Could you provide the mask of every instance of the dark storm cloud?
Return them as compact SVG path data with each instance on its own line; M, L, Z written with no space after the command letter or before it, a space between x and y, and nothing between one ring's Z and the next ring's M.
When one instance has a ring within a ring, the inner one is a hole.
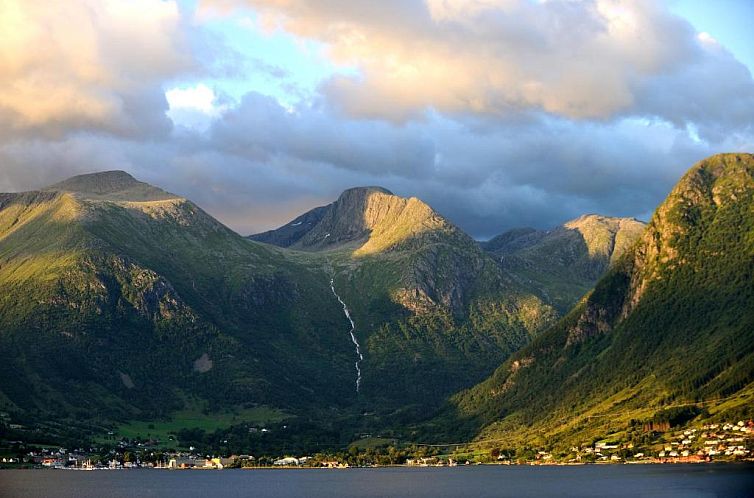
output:
M588 212L622 216L641 216L653 210L688 166L708 154L737 146L728 142L712 146L691 140L685 133L665 124L648 125L637 121L586 125L547 117L485 129L436 116L419 123L401 126L350 119L320 108L290 113L270 99L248 94L238 110L221 118L207 135L185 132L164 142L135 142L81 133L59 142L20 142L0 148L0 156L6 175L0 177L0 189L39 187L75 173L106 169L124 169L143 179L190 198L243 234L281 225L307 209L333 201L342 190L355 185L380 184L401 195L420 197L475 236L486 237L515 226L549 227Z
M278 156L286 156L313 163L322 163L338 167L376 174L421 177L427 175L433 167L434 153L434 141L424 135L423 130L412 127L397 127L385 122L342 118L324 109L305 107L289 113L275 99L251 92L243 98L239 106L226 114L211 130L211 139L214 145L224 150L256 160L262 161Z

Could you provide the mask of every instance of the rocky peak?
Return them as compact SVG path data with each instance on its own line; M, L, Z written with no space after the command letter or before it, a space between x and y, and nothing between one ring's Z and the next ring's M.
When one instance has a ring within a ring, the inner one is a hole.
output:
M419 199L400 197L381 187L370 186L353 188L344 191L335 202L309 211L279 229L252 236L253 240L271 243L285 247L314 251L334 249L349 245L363 254L391 249L408 240L437 231L458 232L453 226Z
M643 222L630 218L622 218L610 217L594 214L587 214L563 224L563 228L578 232L586 245L591 258L599 257L608 259L611 263L624 254L639 236L646 226Z

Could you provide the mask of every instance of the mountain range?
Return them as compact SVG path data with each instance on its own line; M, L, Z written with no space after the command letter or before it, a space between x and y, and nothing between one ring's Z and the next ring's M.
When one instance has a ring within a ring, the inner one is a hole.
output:
M651 419L678 400L726 399L752 390L752 233L752 155L717 155L691 168L647 225L634 219L586 215L551 230L515 229L479 243L418 198L402 198L379 186L348 189L333 203L310 210L278 229L243 238L190 201L116 171L80 175L38 191L0 194L0 407L5 419L20 421L51 440L66 436L72 427L111 427L137 420L170 420L191 409L209 416L263 407L286 419L287 433L276 436L279 443L312 447L347 444L361 433L381 432L408 440L456 436L470 439L508 438L518 443L546 440L563 446L611 429L624 430L631 418ZM721 410L744 410L748 404L736 400L723 403Z

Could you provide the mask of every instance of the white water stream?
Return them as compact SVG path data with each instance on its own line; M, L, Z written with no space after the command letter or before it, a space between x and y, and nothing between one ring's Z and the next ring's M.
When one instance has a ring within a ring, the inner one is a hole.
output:
M355 362L355 367L357 376L356 379L356 392L360 392L361 374L360 362L363 360L363 356L361 352L360 345L354 333L355 329L355 324L351 316L346 304L336 292L334 286L334 278L332 278L330 283L332 292L342 306L345 316L349 320L351 327L349 331L350 336L355 348L357 359Z

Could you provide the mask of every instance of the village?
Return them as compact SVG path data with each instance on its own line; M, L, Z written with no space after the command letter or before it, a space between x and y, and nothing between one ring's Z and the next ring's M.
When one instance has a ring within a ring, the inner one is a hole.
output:
M401 450L393 447L335 453L319 453L309 456L295 456L289 455L256 457L248 454L230 455L204 454L193 446L184 451L162 451L154 441L136 441L122 440L113 448L106 451L102 448L78 448L71 450L64 448L36 448L23 453L7 454L0 458L0 466L79 470L119 470L143 468L156 469L172 469L217 470L233 468L338 468L392 466L416 466L421 467L484 464L574 465L591 463L598 464L631 464L696 463L754 460L754 421L743 421L714 423L661 432L656 440L640 446L630 442L604 440L571 448L569 452L558 453L543 449L520 452L493 449L483 453L463 453L458 450L454 453L446 454L414 446Z
M691 427L674 431L662 432L656 440L640 447L631 442L611 441L603 440L590 445L571 448L571 454L567 460L558 459L551 453L542 450L537 453L536 461L540 463L630 463L700 463L718 461L733 461L752 460L754 449L754 423L750 420L746 422L742 421L705 424L700 427Z

